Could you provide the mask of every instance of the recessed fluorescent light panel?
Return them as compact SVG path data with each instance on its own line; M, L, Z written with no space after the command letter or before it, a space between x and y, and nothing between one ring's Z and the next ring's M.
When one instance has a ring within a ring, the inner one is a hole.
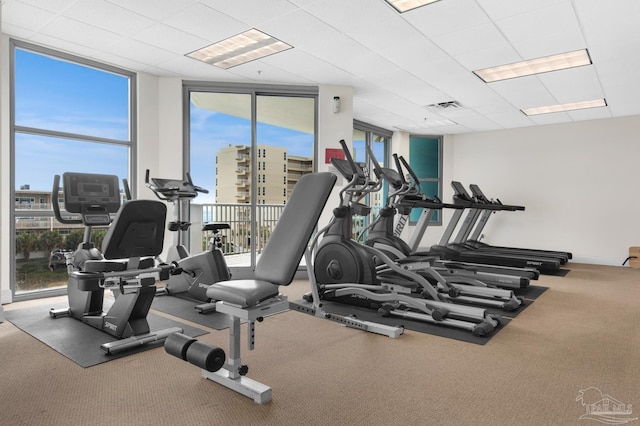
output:
M563 112L584 109L602 107L608 106L605 99L598 99L594 100L578 102L554 105L539 107L523 109L521 111L528 116L535 115L559 112Z
M293 47L256 29L252 29L203 48L187 54L186 56L226 69L268 56L291 48Z
M401 13L435 2L440 0L385 0L399 12Z
M480 78L487 83L553 71L588 65L592 64L587 49L575 51L505 65L473 71Z

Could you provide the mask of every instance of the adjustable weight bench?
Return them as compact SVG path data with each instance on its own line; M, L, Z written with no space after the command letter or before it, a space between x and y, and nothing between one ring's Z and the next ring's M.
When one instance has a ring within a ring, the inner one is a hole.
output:
M216 311L230 315L230 339L228 360L224 361L224 356L217 347L204 348L200 342L178 333L168 337L165 343L165 349L168 353L201 367L203 377L212 380L253 399L257 403L262 404L271 400L272 394L270 387L246 377L248 366L241 364L240 349L240 325L243 320L248 322L248 349L254 349L255 321L261 321L265 316L283 312L289 309L288 297L279 293L279 286L291 283L336 180L336 176L331 173L316 173L303 176L296 185L257 263L253 279L221 281L210 286L207 291L207 296L216 301Z

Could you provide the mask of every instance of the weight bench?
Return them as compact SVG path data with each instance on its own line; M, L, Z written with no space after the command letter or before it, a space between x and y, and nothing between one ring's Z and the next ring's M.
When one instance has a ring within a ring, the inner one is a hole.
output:
M261 404L272 400L272 392L270 387L246 377L249 368L241 363L240 348L240 325L243 320L248 322L248 349L254 349L255 321L262 321L264 316L283 312L289 309L288 297L279 293L279 286L289 285L292 281L328 198L336 181L336 176L331 173L316 173L303 176L296 185L257 263L253 279L221 281L210 286L207 291L207 296L216 301L216 311L230 315L230 339L228 360L224 363L224 356L217 347L204 348L200 342L178 333L168 337L165 343L165 349L168 353L201 367L203 377L214 381L253 399L257 403Z

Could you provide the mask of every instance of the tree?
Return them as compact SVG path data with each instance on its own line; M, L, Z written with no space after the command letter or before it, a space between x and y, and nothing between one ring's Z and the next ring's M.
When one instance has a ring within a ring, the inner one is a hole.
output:
M43 232L39 235L40 249L44 250L47 255L55 248L62 247L64 240L62 236L56 231L51 230Z
M16 235L16 251L22 253L25 261L29 261L31 252L39 250L39 239L37 235L33 233L29 232L24 232Z
M83 241L84 237L84 231L81 229L76 229L66 235L65 240L65 248L72 250L76 250L79 244Z
M102 250L102 244L107 231L103 229L98 229L100 230L93 230L92 236L92 240L94 243L95 247L99 249L100 250Z

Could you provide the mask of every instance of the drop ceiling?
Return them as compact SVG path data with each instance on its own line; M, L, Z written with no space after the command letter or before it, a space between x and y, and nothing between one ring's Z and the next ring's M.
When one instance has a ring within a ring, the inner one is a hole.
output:
M401 14L382 0L2 0L2 32L12 37L132 70L160 76L219 81L311 85L344 85L354 87L354 118L386 129L433 134L456 134L640 114L640 0L442 0ZM245 31L254 27L293 46L290 50L226 70L186 57L187 53ZM486 84L473 74L474 70L587 48L593 65ZM521 109L587 100L605 98L607 107L526 117Z

